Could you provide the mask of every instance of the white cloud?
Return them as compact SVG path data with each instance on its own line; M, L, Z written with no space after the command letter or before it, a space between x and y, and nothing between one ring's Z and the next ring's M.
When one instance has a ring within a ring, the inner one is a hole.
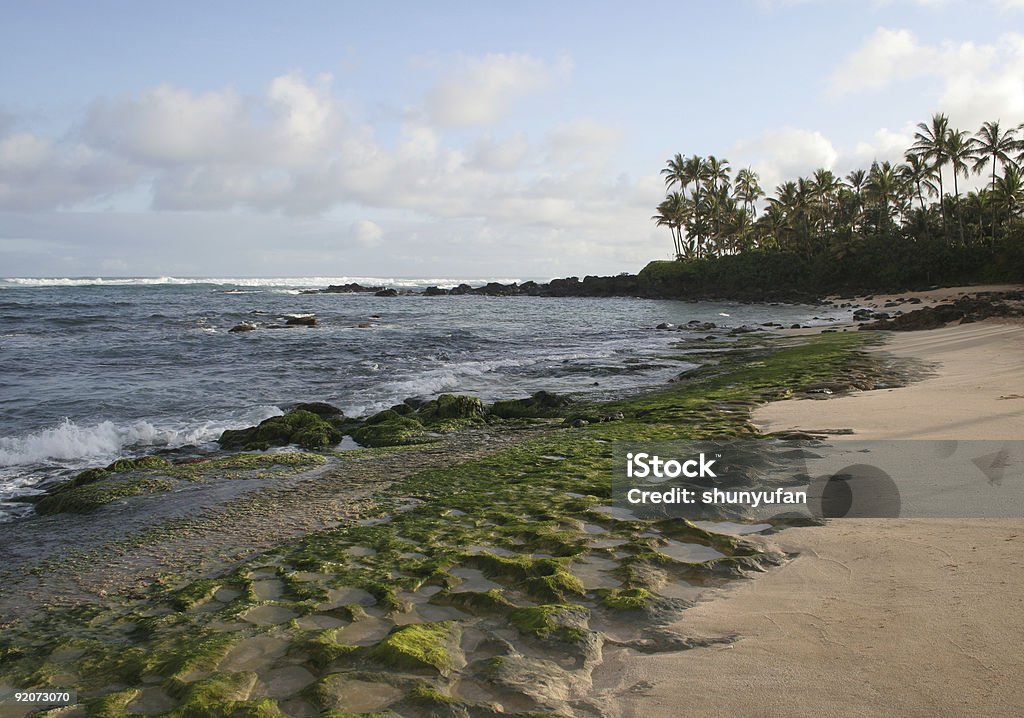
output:
M1024 114L1024 34L1006 33L992 43L957 42L947 41L936 44L922 43L910 30L879 28L831 74L827 94L837 98L859 93L887 90L902 82L937 80L939 89L935 99L935 106L950 115L954 121L972 127L987 119L1018 117Z
M457 127L478 126L496 123L504 117L514 101L526 95L549 87L559 78L563 78L571 71L571 64L565 59L552 66L532 56L514 53L510 54L490 54L480 58L467 58L457 74L434 87L426 96L424 109L431 122L443 127Z
M765 132L753 140L744 140L735 144L726 155L732 162L733 169L750 165L759 174L762 187L768 192L781 182L808 175L818 168L832 169L836 164L839 154L832 142L819 131L797 128L785 128Z
M364 247L371 248L380 246L383 235L383 229L373 221L363 219L357 221L352 224L351 230L354 240Z

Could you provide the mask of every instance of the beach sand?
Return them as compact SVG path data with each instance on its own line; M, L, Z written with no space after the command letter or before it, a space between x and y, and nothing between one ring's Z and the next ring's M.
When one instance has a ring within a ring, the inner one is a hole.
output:
M1004 716L1024 714L1024 519L839 519L824 527L789 529L761 541L798 556L779 569L712 594L707 601L687 611L673 629L690 636L738 636L735 644L653 656L640 656L625 649L607 650L605 663L595 675L595 689L608 715L635 716ZM754 416L763 431L832 427L853 429L852 438L1017 439L1024 437L1024 325L989 321L924 332L893 333L880 351L933 364L936 375L904 388L867 392L835 399L786 401L762 407Z

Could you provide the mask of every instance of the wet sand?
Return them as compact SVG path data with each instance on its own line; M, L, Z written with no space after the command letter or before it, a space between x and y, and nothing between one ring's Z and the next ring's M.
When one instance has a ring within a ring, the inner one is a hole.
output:
M655 656L639 656L627 650L607 651L607 660L595 676L595 688L608 715L630 716L725 715L788 716L847 716L1024 715L1024 519L998 520L841 519L821 528L790 529L763 541L798 556L786 566L707 597L708 601L686 612L674 629L688 636L738 636L735 644ZM879 350L933 364L936 375L905 388L867 392L824 401L804 400L782 402L758 409L754 418L764 431L832 426L853 429L850 438L1019 439L1024 436L1024 325L984 322L931 331L892 334Z

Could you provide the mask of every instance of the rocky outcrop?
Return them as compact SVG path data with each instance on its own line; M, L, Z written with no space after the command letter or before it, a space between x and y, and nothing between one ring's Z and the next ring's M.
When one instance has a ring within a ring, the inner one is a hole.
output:
M891 318L884 316L872 315L877 321L861 324L859 328L865 330L912 331L940 328L952 322L969 323L993 317L1024 317L1024 291L1012 291L1010 292L982 292L957 299L951 303L923 308Z
M224 431L218 440L221 448L236 450L264 450L273 446L283 446L295 444L310 450L325 450L340 442L343 437L341 426L345 417L340 411L330 419L326 419L317 413L302 409L293 409L282 416L272 417L251 428Z
M372 293L385 289L381 286L368 287L355 283L350 283L341 285L331 285L324 289L318 291L324 293ZM318 290L314 290L309 293L314 293Z

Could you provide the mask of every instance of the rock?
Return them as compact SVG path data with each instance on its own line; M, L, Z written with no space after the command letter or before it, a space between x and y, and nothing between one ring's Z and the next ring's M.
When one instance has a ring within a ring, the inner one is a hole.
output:
M365 287L357 283L348 283L350 284L338 285L331 285L324 289L322 293L367 293L380 291L384 287Z
M450 294L450 290L446 289L439 288L435 286L428 286L424 291L424 296L446 296Z
M317 322L315 316L309 315L286 315L286 319L285 324L289 326L316 326Z
M296 444L310 450L323 450L340 442L343 437L342 433L335 425L313 412L296 408L282 416L268 418L256 426L238 430L226 430L217 441L222 448L238 450L264 450L272 446L281 446Z
M509 419L514 418L532 418L551 417L560 415L560 410L571 404L571 400L566 397L544 391L540 391L525 399L496 401L487 412L492 416Z
M241 323L236 325L229 330L230 333L237 333L254 331L258 328L255 324L249 323Z
M469 284L461 283L453 288L449 290L449 294L454 295L461 295L470 294L473 289Z
M880 320L889 319L890 317L889 313L885 312L873 312L870 317L875 320Z
M386 289L381 289L375 292L373 296L382 297L398 297L398 291L392 288L388 288Z
M790 329L801 329L802 327L799 323L795 323L790 326Z
M354 430L351 435L356 442L363 446L376 447L397 446L421 442L424 438L424 425L412 416L401 416L389 409L372 417L379 419L373 423L368 423Z
M344 417L342 410L330 404L323 402L308 402L304 403L300 403L291 408L293 411L298 410L307 411L323 418L336 417Z
M656 329L661 330L672 330L676 328L675 324L667 323L663 323L657 324Z
M479 398L471 396L461 395L442 394L432 401L426 403L419 409L419 413L427 422L432 421L454 419L470 419L481 418L484 414L483 405Z

